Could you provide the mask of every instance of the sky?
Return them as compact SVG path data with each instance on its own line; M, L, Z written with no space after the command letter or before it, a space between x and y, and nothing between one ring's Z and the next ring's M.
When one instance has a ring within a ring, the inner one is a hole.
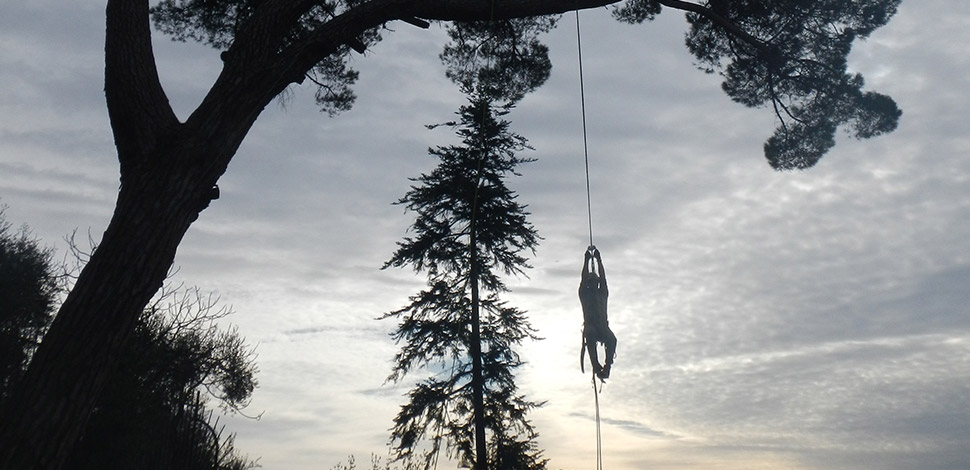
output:
M654 22L637 26L618 24L602 8L581 13L594 239L610 278L610 323L619 341L614 371L600 393L604 469L964 470L970 467L970 239L970 2L907 0L892 21L852 49L850 68L866 75L867 88L893 96L904 112L896 132L863 142L841 134L835 148L811 170L780 173L769 169L761 146L777 125L770 110L743 108L721 93L719 77L698 71L682 42L686 26L682 13L667 10ZM385 383L396 347L388 336L395 324L375 318L402 305L425 285L422 275L406 269L381 270L414 217L391 203L407 192L410 178L435 167L426 149L455 141L447 129L428 130L423 126L450 120L464 99L436 59L446 38L440 28L421 30L401 22L352 66L361 71L355 108L333 119L317 110L309 87L294 87L263 112L219 183L222 194L190 229L177 253L175 281L216 293L235 313L228 319L258 352L259 384L247 413L262 418L221 417L240 450L268 469L327 469L354 454L359 462L386 455L389 428L411 382ZM109 219L118 189L118 166L103 97L103 1L7 0L0 5L0 201L13 225L27 224L42 241L64 254L69 233L98 240ZM554 65L551 79L510 114L514 130L530 140L533 159L511 183L542 238L526 277L509 280L508 303L525 310L543 340L523 345L518 384L529 399L547 402L531 415L551 469L593 468L596 450L593 389L577 365L582 317L575 291L588 238L575 21L569 14L546 39ZM156 57L164 87L180 118L192 112L220 70L218 51L196 44L175 43L155 33Z

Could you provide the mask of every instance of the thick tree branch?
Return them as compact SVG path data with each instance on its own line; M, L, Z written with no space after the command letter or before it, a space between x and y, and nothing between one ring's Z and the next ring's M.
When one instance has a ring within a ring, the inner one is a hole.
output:
M476 0L419 0L399 1L393 3L402 3L405 9L415 16L426 19L448 21L470 21L499 20L565 13L570 11L607 6L620 0Z
M105 91L108 111L124 175L128 166L140 164L145 157L141 149L154 149L163 144L164 134L179 124L160 83L152 49L147 0L109 0L106 9L107 23L105 45Z
M268 0L256 10L236 36L237 40L224 57L225 69L197 110L185 124L192 130L200 130L201 144L213 136L238 135L228 148L214 150L221 155L205 163L212 168L209 177L215 180L224 170L235 149L264 107L292 83L301 83L312 68L344 45L359 44L359 38L367 31L396 20L412 22L414 18L447 21L481 21L563 13L572 10L601 7L615 3L620 0L371 0L339 13L304 39L294 44L286 44L294 25L319 2L314 0ZM768 54L771 47L705 6L678 0L660 0L664 6L703 15L763 53Z
M313 0L267 0L250 17L225 57L226 67L206 98L186 124L208 127L210 134L237 133L242 137L248 129L224 129L222 123L252 122L267 104L292 83L301 83L312 68L327 57L337 52L342 45L359 44L359 38L367 31L396 20L411 22L416 18L445 21L485 21L564 13L569 11L607 6L620 0L370 0L338 14L300 42L286 46L285 41L296 21L320 2ZM703 15L768 57L771 49L768 45L710 9L698 4L677 0L659 0L664 6ZM219 99L225 96L243 96L251 98L245 102ZM232 152L226 152L226 160L216 164L217 169L227 165ZM229 114L243 119L225 119Z
M293 46L280 63L280 72L289 83L298 82L316 63L335 52L340 45L356 43L358 37L366 31L398 19L415 25L415 18L445 21L476 21L497 20L563 13L568 11L606 6L615 3L620 0L577 0L571 1L547 0L373 0L339 14L300 44Z
M357 42L366 31L396 20L413 22L413 18L466 21L513 18L560 13L581 8L591 8L612 4L619 0L497 0L493 2L478 0L372 0L338 14L301 42L287 46L283 43L299 18L320 2L312 0L268 0L250 17L225 57L225 68L207 96L186 123L190 129L203 131L198 135L239 135L238 144L264 107L290 84L301 82L314 66L338 50L340 46ZM210 161L214 174L221 174L234 152L231 146L230 151L218 150L222 157Z

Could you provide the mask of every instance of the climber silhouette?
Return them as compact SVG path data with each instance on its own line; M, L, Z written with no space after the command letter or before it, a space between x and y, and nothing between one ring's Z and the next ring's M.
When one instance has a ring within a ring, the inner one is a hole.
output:
M591 245L585 253L581 282L578 292L582 307L584 317L583 334L583 348L581 352L581 369L585 372L583 363L584 351L588 351L594 372L601 380L608 378L615 354L617 340L615 334L610 330L607 313L608 289L604 268L599 251L595 246ZM606 352L605 366L601 366L598 359L597 343L604 343Z

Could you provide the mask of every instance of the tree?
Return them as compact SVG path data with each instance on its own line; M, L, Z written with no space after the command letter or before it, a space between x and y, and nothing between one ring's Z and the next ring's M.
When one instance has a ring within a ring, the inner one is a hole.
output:
M58 292L58 279L52 261L53 250L39 246L39 241L31 236L29 231L25 226L15 233L10 232L11 225L4 217L5 207L0 206L0 404L17 383L27 368L28 362L53 314Z
M132 334L138 316L162 284L182 237L215 195L215 185L263 108L289 86L309 79L319 85L318 102L333 113L352 104L350 88L357 74L345 66L351 50L363 51L380 38L380 26L398 20L425 26L425 20L455 21L496 20L531 17L614 4L618 0L489 0L165 0L154 9L156 25L177 38L201 40L223 50L224 69L200 104L184 123L177 119L159 82L151 45L149 0L106 0L105 96L119 159L121 184L115 209L99 247L66 298L23 379L0 414L0 468L59 468L77 441L127 338ZM687 44L701 63L726 75L725 90L737 101L750 106L769 106L783 123L766 146L766 154L776 169L809 167L831 146L833 129L847 125L862 139L893 130L900 112L887 96L862 92L862 77L846 74L845 57L852 42L887 22L900 0L707 0L699 4L676 0L625 0L617 12L623 20L644 21L664 7L688 12L692 22Z
M228 470L253 468L252 463L236 454L232 434L224 436L207 405L211 396L226 410L240 411L247 405L256 385L254 355L234 328L222 331L215 323L232 313L225 307L218 307L218 299L211 295L205 296L197 289L163 290L138 319L133 336L125 344L119 365L111 374L80 441L69 458L74 469L128 468L152 469L191 468ZM58 292L62 292L87 257L70 240L75 263L66 263L61 274L52 263L53 250L42 248L25 227L12 234L0 208L0 346L3 352L0 373L0 402L7 396L7 385L14 385L26 368L32 352L52 320Z
M120 364L111 374L80 440L73 450L69 460L73 469L133 468L144 469L213 469L224 470L253 468L253 463L238 455L234 448L234 436L224 434L208 405L213 397L224 410L240 411L247 405L257 384L255 357L235 328L220 329L216 323L231 313L227 307L218 307L218 299L194 289L164 290L140 316L133 335L124 347Z
M555 27L555 19L537 17L521 19L453 23L448 30L450 40L441 56L447 75L470 99L459 111L460 123L450 122L464 142L462 146L440 147L429 151L441 161L435 171L416 180L422 183L398 202L418 214L413 228L419 237L406 240L385 267L411 265L417 270L428 270L432 297L427 290L411 300L413 304L385 316L402 318L395 335L397 342L406 341L390 380L401 380L408 370L442 360L426 353L414 355L424 341L439 340L436 349L450 351L452 375L444 380L430 378L411 392L411 402L401 410L392 433L396 456L411 465L421 439L413 439L430 429L431 448L422 455L425 469L436 462L443 439L451 456L470 466L484 470L491 461L496 468L545 468L533 440L536 435L525 415L538 404L515 395L514 370L522 363L511 347L534 335L523 313L504 305L496 296L506 289L492 270L499 264L505 273L518 273L528 265L518 252L536 247L537 239L534 228L526 222L525 207L519 205L503 180L523 161L515 155L528 147L525 139L509 131L509 122L502 119L516 103L547 80L551 68L547 48L538 41L538 35ZM434 326L466 334L437 336ZM460 428L460 423L466 424L464 433L441 431ZM487 429L492 429L491 453L487 441ZM505 254L485 263L496 250ZM481 301L482 281L489 296ZM490 313L484 323L481 318L482 309ZM495 312L504 319L495 324ZM483 355L482 343L489 346Z
M385 266L409 266L428 273L428 288L411 298L410 304L383 317L400 319L392 337L402 345L389 380L398 381L417 368L429 368L434 372L409 393L410 401L398 412L392 432L395 457L412 461L423 440L431 441L428 449L418 453L425 469L433 468L442 446L464 466L484 470L491 461L491 468L542 469L546 465L533 441L537 435L526 416L528 411L540 405L517 394L513 371L523 363L512 347L527 339L537 339L523 312L501 301L498 294L507 290L499 274L521 274L528 265L521 251L534 249L538 240L534 227L526 220L527 212L504 182L519 164L529 161L515 155L528 148L525 139L509 131L509 122L500 118L511 110L511 104L495 110L490 98L478 94L460 109L457 133L463 140L460 146L437 147L429 151L441 161L434 170L415 179L416 184L398 203L417 214L411 229L415 236L406 238Z

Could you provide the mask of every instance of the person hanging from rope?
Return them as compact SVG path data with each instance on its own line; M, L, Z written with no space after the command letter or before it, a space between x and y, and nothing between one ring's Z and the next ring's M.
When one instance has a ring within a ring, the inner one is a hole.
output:
M581 303L584 317L583 334L583 345L581 351L581 369L584 373L584 352L588 351L593 371L601 380L609 378L611 366L614 359L617 342L617 338L610 329L607 314L608 289L604 268L599 250L591 244L585 253L581 282L579 289L579 296ZM606 352L605 366L601 366L598 359L597 343L604 343Z

